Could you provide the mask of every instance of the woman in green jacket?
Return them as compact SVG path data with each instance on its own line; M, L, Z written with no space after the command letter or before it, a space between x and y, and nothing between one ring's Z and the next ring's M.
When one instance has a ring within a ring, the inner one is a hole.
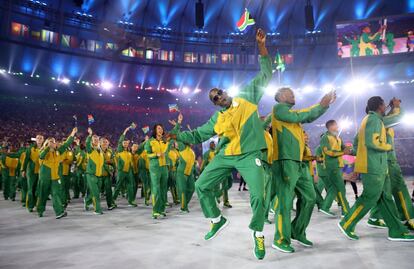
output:
M165 141L164 136L164 127L160 124L156 124L153 128L153 133L151 138L145 144L145 149L150 162L149 170L150 174L151 186L151 194L153 207L152 216L155 220L156 219L161 216L166 216L165 209L165 205L166 203L164 193L167 192L168 173L167 160L167 156L169 149L169 144Z

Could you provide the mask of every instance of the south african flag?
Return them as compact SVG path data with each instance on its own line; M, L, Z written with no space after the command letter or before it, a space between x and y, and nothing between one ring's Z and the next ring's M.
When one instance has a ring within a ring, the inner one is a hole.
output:
M248 26L252 25L256 24L255 23L254 19L250 17L250 13L249 12L246 8L244 13L240 19L237 23L237 28L238 26L239 31L244 31Z

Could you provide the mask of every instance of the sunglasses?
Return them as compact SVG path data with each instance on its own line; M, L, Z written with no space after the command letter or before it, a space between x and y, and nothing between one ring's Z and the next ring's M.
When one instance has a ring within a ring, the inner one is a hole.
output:
M219 99L219 97L223 95L223 90L218 90L217 93L212 99L214 103L217 103Z

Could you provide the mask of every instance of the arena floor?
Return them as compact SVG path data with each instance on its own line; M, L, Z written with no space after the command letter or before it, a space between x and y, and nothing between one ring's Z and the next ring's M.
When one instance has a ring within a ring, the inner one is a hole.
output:
M192 201L190 214L181 215L176 208L169 209L169 217L159 220L151 220L151 209L142 205L141 199L138 208L128 208L124 200L118 201L119 208L100 216L82 210L81 200L73 201L68 208L68 217L61 220L55 220L53 211L49 202L44 218L38 218L35 213L29 214L15 202L0 200L0 268L123 268L182 268L271 268L365 268L413 268L414 260L414 243L393 243L386 239L387 231L368 228L364 221L359 224L357 231L361 238L358 242L348 240L340 233L336 225L339 219L328 218L315 210L307 235L315 244L314 248L308 249L295 244L296 254L284 254L270 248L275 225L265 225L267 254L265 260L259 261L253 257L251 235L247 227L250 215L247 192L238 192L234 186L230 193L233 209L224 209L224 214L229 217L230 224L215 240L207 242L202 239L209 226L208 222L203 218L197 199ZM348 197L352 197L350 186L347 185ZM339 212L335 204L333 211Z

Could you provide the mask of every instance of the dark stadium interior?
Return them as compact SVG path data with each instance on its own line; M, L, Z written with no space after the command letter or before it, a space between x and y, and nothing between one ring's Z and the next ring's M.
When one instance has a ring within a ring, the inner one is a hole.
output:
M209 89L220 88L235 96L260 71L256 30L261 27L266 33L266 45L272 58L273 75L258 106L260 116L268 115L276 103L275 94L280 87L292 87L296 96L295 109L305 108L319 102L326 93L336 90L337 100L321 118L302 126L309 136L309 145L313 153L319 144L322 133L326 132L325 121L337 119L343 141L352 143L364 116L367 100L372 96L381 96L387 105L393 97L400 98L404 116L395 129L395 151L410 193L414 193L414 34L414 5L414 0L311 0L315 27L307 30L304 9L307 0L92 0L76 1L64 0L0 0L0 145L14 151L31 143L37 134L64 140L76 124L79 130L77 135L85 145L88 127L101 136L108 138L111 147L116 148L120 135L133 121L138 127L126 135L134 143L144 142L146 134L142 128L160 123L169 131L174 128L168 120L176 120L179 113L170 111L169 106L176 105L184 117L183 125L195 128L207 122L217 109L209 99ZM191 215L178 216L178 208L171 209L170 225L158 220L151 222L149 211L139 199L137 212L121 201L121 208L105 215L98 221L88 214L85 218L81 199L69 205L69 216L58 230L55 219L36 219L18 206L0 200L0 268L88 268L121 266L125 268L255 268L261 266L251 257L251 249L247 247L247 222L250 217L249 196L236 190L240 179L236 177L229 197L235 207L224 212L232 218L231 231L217 245L208 245L201 239L203 218L196 194L191 203ZM356 246L340 237L335 221L324 218L315 208L308 234L321 241L313 250L301 249L293 257L276 254L267 246L266 266L330 268L330 261L338 268L413 268L413 243L391 245L366 226L361 229L361 241ZM388 32L392 31L392 18L405 19L395 36L402 39L393 45L394 53L386 43L384 31L380 52L376 46L373 55L352 57L352 42L338 30L341 24L359 24L347 29L362 29L361 24L376 30L386 23L388 18ZM236 25L247 7L256 24L240 32ZM204 4L204 27L197 27L194 14L197 1ZM195 156L202 158L206 145L193 145ZM266 245L272 240L274 225L267 225ZM97 242L106 246L92 250L88 258L88 245ZM54 246L37 252L32 249L50 243ZM48 258L47 251L57 251L61 257ZM283 59L283 70L278 69L278 55ZM351 186L346 184L347 194L353 197ZM88 115L93 115L94 124L88 123ZM31 235L23 239L19 231ZM55 235L62 238L61 243L53 239ZM98 233L98 228L105 232L105 237ZM49 217L54 213L48 204ZM358 187L362 193L362 184L358 179ZM135 248L141 254L135 254L130 248ZM236 227L244 228L240 234Z

